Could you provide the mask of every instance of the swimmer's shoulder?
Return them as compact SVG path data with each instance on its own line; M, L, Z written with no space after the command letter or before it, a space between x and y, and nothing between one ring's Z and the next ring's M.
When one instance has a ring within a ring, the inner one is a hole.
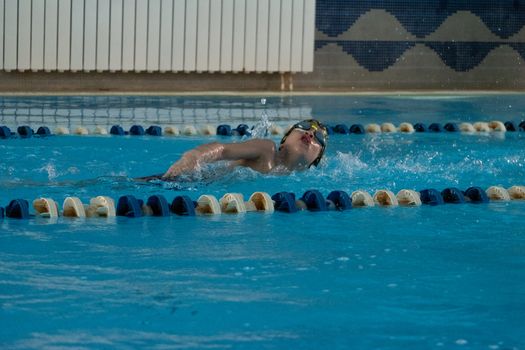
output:
M274 153L276 150L276 144L272 140L266 139L253 139L245 142L245 144L256 147L261 150L266 152L270 152Z

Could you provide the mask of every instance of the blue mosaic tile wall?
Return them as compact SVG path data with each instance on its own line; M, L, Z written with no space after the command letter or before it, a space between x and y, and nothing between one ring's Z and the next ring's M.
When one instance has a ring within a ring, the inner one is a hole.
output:
M382 72L394 66L409 50L432 50L446 66L456 73L469 72L479 67L491 52L503 52L499 48L506 48L505 55L508 61L514 62L519 67L510 67L520 70L525 60L525 0L397 0L316 0L316 37L315 48L316 56L328 46L337 45L344 54L351 56L358 64L368 72ZM510 49L515 53L517 59L509 60ZM466 36L462 33L470 29L470 34ZM354 25L360 29L353 31ZM525 81L525 76L518 78Z

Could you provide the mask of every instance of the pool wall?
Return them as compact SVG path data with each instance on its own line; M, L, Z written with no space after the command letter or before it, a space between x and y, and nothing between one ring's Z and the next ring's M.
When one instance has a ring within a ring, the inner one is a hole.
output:
M223 73L174 73L46 72L39 71L11 72L0 71L0 92L30 91L102 91L179 91L282 90L339 90L343 91L410 90L525 90L525 4L521 1L486 1L404 0L376 1L316 0L315 7L314 67L312 73L265 73L259 74ZM5 18L0 29L4 34L3 58L7 57L5 45L8 41L9 18ZM0 0L0 10L6 14L6 2ZM259 7L267 2L258 0ZM24 53L18 50L18 57Z

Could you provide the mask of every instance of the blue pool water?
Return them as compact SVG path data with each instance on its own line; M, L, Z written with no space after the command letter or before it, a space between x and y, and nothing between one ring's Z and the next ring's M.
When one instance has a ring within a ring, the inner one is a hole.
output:
M108 348L183 349L198 348L271 349L429 349L523 349L525 345L525 232L523 225L525 202L453 205L412 208L371 208L321 213L224 215L204 217L85 219L60 218L53 223L45 219L0 221L0 347L7 349ZM208 167L192 181L169 184L141 184L130 178L162 172L186 150L208 141L236 142L240 140L201 136L180 138L80 136L0 140L0 207L13 198L51 197L61 203L66 196L78 196L85 202L97 195L121 196L128 193L144 199L153 194L162 194L170 200L183 193L195 199L201 194L241 193L291 191L299 195L313 187L326 194L332 190L412 189L503 185L525 184L525 133L484 134L412 134L332 136L322 167L288 176L262 175L243 168L228 173L219 166ZM268 99L270 121L286 122L302 109L327 122L440 121L523 120L523 95L451 97L293 97ZM50 125L66 125L68 110L76 126L75 114L88 108L95 111L89 119L81 116L84 125L109 124L115 119L126 125L143 118L176 121L179 112L187 116L185 123L193 122L186 107L208 110L210 122L227 120L226 113L219 118L209 111L235 110L230 121L257 121L261 110L257 98L214 97L186 98L132 98L122 99L78 98L11 98L3 98L2 123L13 127L23 121L41 118Z

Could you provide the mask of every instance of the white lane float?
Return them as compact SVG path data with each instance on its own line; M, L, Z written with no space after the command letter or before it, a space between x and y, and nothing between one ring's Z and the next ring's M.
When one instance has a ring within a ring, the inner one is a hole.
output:
M407 189L402 189L397 193L396 197L398 202L400 206L421 206L422 204L419 193L413 190Z
M351 193L352 205L354 207L371 207L375 205L372 197L368 192L361 190L357 190Z
M500 186L490 186L486 191L486 193L490 200L499 201L508 201L510 200L510 196L507 190L504 188Z
M58 206L56 202L52 199L50 198L39 198L34 200L32 204L38 216L48 218L54 218L58 217Z
M394 193L388 190L383 189L381 190L376 191L373 197L374 202L379 206L383 206L394 207L399 205L398 201Z

